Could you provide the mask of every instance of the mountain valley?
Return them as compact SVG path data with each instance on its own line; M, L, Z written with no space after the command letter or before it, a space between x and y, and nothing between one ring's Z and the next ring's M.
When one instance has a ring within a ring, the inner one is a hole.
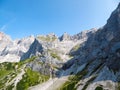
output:
M120 90L120 3L117 8L113 11L110 17L105 25L99 29L93 28L89 30L85 30L77 34L73 35L72 36L66 33L59 37L57 36L53 33L47 35L43 35L31 36L21 39L13 40L7 35L2 32L0 32L0 90Z

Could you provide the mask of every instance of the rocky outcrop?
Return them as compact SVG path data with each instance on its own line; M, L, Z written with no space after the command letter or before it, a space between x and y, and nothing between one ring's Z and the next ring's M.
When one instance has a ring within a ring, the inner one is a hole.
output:
M33 56L37 56L41 55L42 51L43 51L43 47L42 46L36 38L33 43L31 45L29 49L21 58L21 60L26 60L24 59L31 58Z
M77 34L72 36L71 39L71 40L75 40L73 41L84 39L82 40L87 40L88 37L93 36L91 35L97 31L97 29L95 28L93 28L89 30L85 30Z
M2 32L0 32L0 54L2 52L5 47L9 44L12 44L12 42L11 38L7 35L6 35Z
M12 41L12 40L8 38L8 40L6 37L2 37L1 44L0 45L1 45L5 46L3 47L0 55L0 63L5 62L16 62L20 61L21 56L26 52L27 52L27 51L32 43L33 43L34 39L34 36L29 36L31 37L24 38L20 40L18 40ZM5 39L7 40L4 40Z
M60 41L67 41L71 39L71 36L65 32L60 38L59 36Z

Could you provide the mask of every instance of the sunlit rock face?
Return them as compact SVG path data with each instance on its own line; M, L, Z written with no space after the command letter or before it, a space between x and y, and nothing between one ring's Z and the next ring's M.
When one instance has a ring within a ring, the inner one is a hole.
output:
M34 39L34 36L32 36L18 40L10 40L12 39L8 36L2 33L0 35L0 40L1 38L0 43L1 41L0 46L0 52L1 50L0 57L0 63L5 62L16 62L20 61L20 57L26 52L27 52L27 51L32 43L33 43Z
M7 35L3 34L5 33L0 32L0 52L9 44L13 43L12 42L11 38Z
M86 30L72 36L66 33L65 33L60 37L58 37L53 33L46 35L39 35L35 37L34 36L30 36L25 38L13 40L7 35L1 32L0 33L0 62L17 62L21 60L23 60L29 58L33 56L38 56L42 54L42 51L44 51L44 53L48 53L45 51L50 50L54 52L54 53L57 52L58 56L60 56L63 61L66 62L68 59L69 61L69 53L71 49L77 45L84 43L87 39L88 37L93 36L91 35L97 31L97 29L92 29L90 30Z

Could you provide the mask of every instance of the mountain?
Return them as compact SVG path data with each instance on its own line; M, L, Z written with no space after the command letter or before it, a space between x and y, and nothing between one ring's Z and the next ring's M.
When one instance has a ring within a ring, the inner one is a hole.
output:
M7 45L12 43L12 42L11 38L7 35L6 35L2 32L0 32L0 54L2 51Z
M64 71L63 74L64 76L72 74L73 75L70 79L71 81L71 82L66 82L68 86L64 86L66 85L64 84L63 88L71 88L79 90L120 90L119 82L120 80L120 58L120 19L120 4L119 4L115 11L112 13L105 26L99 29L91 36L88 39L83 46L82 46L76 51L79 53L77 57L76 57L70 61L67 62L63 67ZM76 82L73 82L72 81L72 80L77 79ZM73 86L71 86L71 83L72 82ZM74 55L76 54L72 54L70 55Z
M102 28L96 29L94 28L90 30L86 30L72 36L66 33L65 32L62 36L58 37L53 33L46 35L39 35L35 37L32 36L18 40L11 40L9 36L5 35L4 33L0 33L0 46L3 48L0 48L0 62L1 60L0 69L0 89L7 90L120 90L120 3L118 6L113 12L107 22Z
M2 38L0 42L1 42L0 47L1 45L0 52L1 50L0 57L0 63L5 62L16 62L20 61L20 57L26 52L28 51L26 50L28 50L30 46L33 42L35 38L32 36L25 38L24 38L20 40L13 40L15 41L11 40L12 39L3 33L1 35L1 39Z

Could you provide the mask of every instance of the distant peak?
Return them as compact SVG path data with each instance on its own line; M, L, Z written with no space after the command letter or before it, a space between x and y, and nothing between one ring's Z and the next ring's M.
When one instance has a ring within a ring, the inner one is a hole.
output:
M60 37L60 41L63 41L70 40L70 36L71 37L68 33L64 32L64 34Z
M120 3L119 3L116 9L113 13L117 13L115 12L120 13Z
M107 28L109 28L109 30L115 30L113 31L118 30L120 23L120 2L117 7L112 13L108 20L107 19L107 24L104 26Z
M119 3L117 8L120 8L120 1Z

